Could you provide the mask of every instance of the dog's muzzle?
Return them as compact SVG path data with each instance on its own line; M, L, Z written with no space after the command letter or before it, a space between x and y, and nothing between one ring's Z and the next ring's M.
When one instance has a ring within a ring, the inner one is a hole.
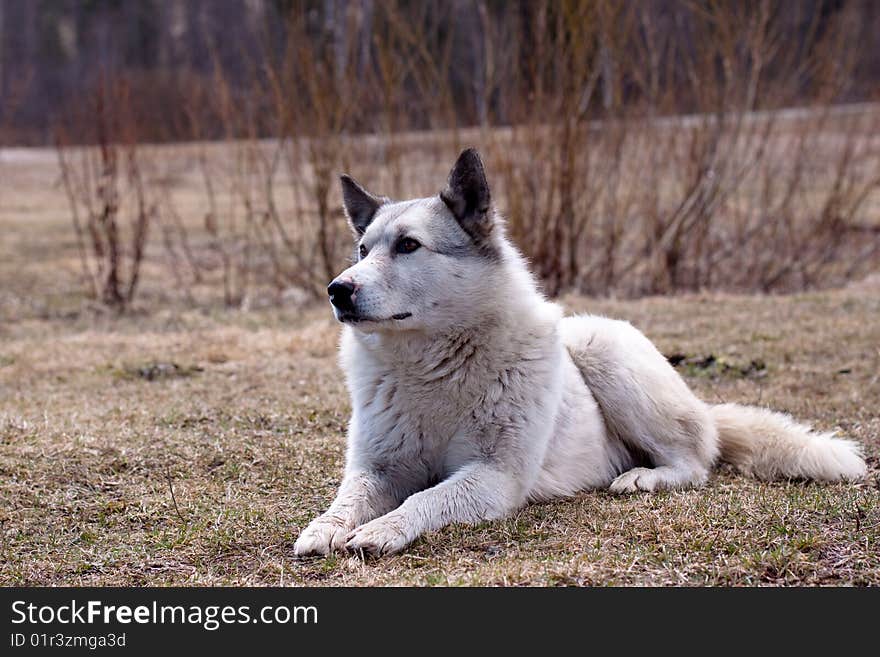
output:
M354 311L354 306L352 297L355 291L355 285L352 281L343 279L344 280L336 279L330 283L327 289L331 304L340 311L349 313Z

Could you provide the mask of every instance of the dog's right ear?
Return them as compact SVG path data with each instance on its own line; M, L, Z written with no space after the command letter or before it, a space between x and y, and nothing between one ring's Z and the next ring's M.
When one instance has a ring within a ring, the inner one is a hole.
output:
M340 177L342 190L344 210L350 225L357 237L362 235L372 221L378 209L386 200L375 196L369 193L348 175L344 174Z
M493 219L490 209L491 197L482 162L476 149L470 148L462 152L449 175L446 187L440 193L440 197L452 213L461 227L476 243L489 243L488 237L493 227Z

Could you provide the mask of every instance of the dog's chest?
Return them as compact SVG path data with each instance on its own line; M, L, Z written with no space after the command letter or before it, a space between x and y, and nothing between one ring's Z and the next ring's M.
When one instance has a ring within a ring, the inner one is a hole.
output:
M412 373L389 369L372 371L370 377L353 382L352 392L359 435L373 460L384 467L405 468L422 471L428 477L443 476L471 458L476 448L473 438L485 421L486 412L479 402L484 399L483 391L469 391L465 381L451 378L433 379Z

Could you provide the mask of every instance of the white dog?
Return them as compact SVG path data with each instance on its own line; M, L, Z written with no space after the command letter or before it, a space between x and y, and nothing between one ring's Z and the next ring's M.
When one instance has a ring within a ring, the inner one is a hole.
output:
M810 431L781 413L733 404L711 405L701 402L649 340L628 323L589 315L563 318L560 308L543 297L522 256L505 237L503 222L491 211L489 190L479 154L469 149L460 155L440 196L397 203L371 195L346 175L342 177L345 210L357 240L357 262L333 280L328 289L337 320L343 323L341 358L352 400L345 474L334 503L302 532L295 545L296 555L323 555L335 550L377 555L398 552L424 532L448 525L502 518L531 501L570 495L584 489L607 488L617 493L701 486L719 458L759 478L857 479L867 471L857 443Z

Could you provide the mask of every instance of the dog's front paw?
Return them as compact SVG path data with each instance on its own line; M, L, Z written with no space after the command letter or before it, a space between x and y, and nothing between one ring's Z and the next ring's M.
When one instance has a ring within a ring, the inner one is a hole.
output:
M346 537L345 549L358 556L378 556L392 554L399 552L405 548L411 540L407 535L400 519L385 516L376 519L357 528Z
M330 516L320 516L309 524L296 541L294 545L294 556L301 557L316 555L324 556L333 551L339 551L343 550L347 536L352 528L338 518Z

